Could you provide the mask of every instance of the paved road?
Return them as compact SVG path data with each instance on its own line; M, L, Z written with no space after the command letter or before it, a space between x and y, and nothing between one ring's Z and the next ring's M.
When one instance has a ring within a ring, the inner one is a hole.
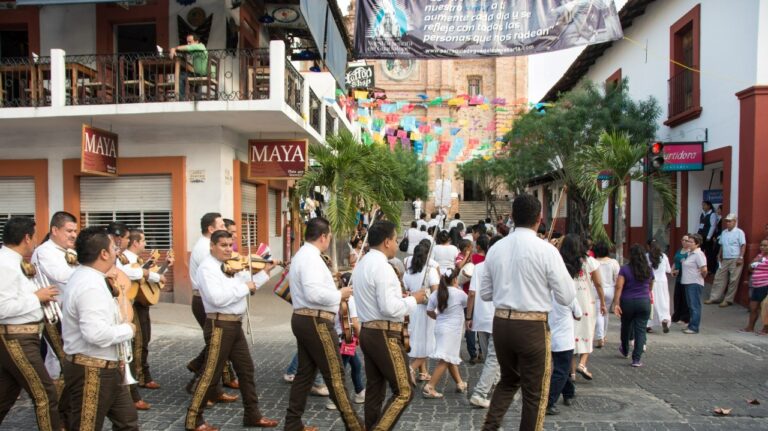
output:
M562 406L560 416L547 417L546 430L730 430L768 430L768 338L735 332L746 321L747 313L742 307L719 308L705 305L701 334L692 336L681 334L682 327L674 326L669 334L650 334L648 350L644 358L645 368L636 369L617 354L618 322L613 318L606 348L596 350L590 361L590 369L595 376L592 382L577 380L577 397L572 407ZM190 376L185 367L186 362L197 353L202 344L202 334L186 306L160 304L151 311L154 324L150 360L154 377L163 387L158 391L143 391L146 400L154 406L151 411L139 413L142 430L183 430L183 418L190 398L182 388ZM293 353L294 341L290 331L288 306L265 290L253 297L253 322L256 344L252 349L262 410L266 416L283 419L290 387L282 381L283 370ZM465 396L453 392L453 383L446 383L440 390L446 393L445 400L424 400L419 394L401 419L398 429L427 431L438 430L477 430L481 427L485 411L470 407ZM307 423L325 430L344 430L338 412L324 410L327 398L310 397L305 418ZM206 420L229 430L242 429L242 405L238 403L217 406L206 412ZM31 403L24 394L10 412L0 430L35 430ZM479 374L482 365L462 364L461 371L472 387ZM520 407L518 400L506 416L505 430L517 429ZM711 412L715 406L734 408L730 417L717 417ZM760 399L761 405L748 405L746 399Z

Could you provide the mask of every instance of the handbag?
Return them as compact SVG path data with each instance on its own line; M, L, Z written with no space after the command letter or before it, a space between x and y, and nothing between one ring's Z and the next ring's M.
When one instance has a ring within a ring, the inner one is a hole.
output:
M290 269L286 268L283 272L279 280L273 289L273 291L276 295L290 304L292 304L288 275Z
M342 339L340 347L340 351L341 355L348 356L354 356L356 352L356 348L358 344L358 337L353 337L352 343L347 343Z
M399 245L399 250L402 252L407 252L409 245L408 237L406 235L401 241Z

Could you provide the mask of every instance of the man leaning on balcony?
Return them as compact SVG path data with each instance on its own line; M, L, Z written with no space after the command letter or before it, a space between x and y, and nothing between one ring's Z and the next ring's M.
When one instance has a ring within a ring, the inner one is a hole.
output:
M186 44L175 47L170 49L170 57L174 59L177 51L188 53L191 58L193 76L199 77L203 77L207 75L208 63L208 54L206 46L199 41L199 36L191 33L186 36ZM185 100L187 84L188 71L186 67L181 67L180 73L179 100Z

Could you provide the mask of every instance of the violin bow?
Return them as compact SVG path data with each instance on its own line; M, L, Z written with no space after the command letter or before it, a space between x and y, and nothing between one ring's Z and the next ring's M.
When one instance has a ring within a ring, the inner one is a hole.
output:
M554 231L555 223L556 219L560 212L562 203L562 197L566 194L567 190L567 185L564 185L559 196L556 211L553 215L551 225L547 237L547 241L550 241Z
M253 282L253 268L251 264L251 249L252 251L250 221L249 219L245 227L247 230L246 238L247 240L247 263L249 274L250 274L249 281ZM252 295L248 295L247 300L246 312L247 330L252 346L255 344L251 318L250 311L250 304Z

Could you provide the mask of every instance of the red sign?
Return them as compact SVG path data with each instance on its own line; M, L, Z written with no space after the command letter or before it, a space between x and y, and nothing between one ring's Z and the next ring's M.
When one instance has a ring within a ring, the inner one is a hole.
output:
M81 172L91 174L106 176L117 176L118 140L118 135L107 131L83 125L82 130Z
M307 169L308 163L307 151L308 147L307 140L249 140L248 153L248 179L293 179L302 177Z
M666 142L663 148L665 162L662 170L665 172L690 171L698 171L703 170L704 164L704 151L702 142L684 142L679 143L671 142Z

